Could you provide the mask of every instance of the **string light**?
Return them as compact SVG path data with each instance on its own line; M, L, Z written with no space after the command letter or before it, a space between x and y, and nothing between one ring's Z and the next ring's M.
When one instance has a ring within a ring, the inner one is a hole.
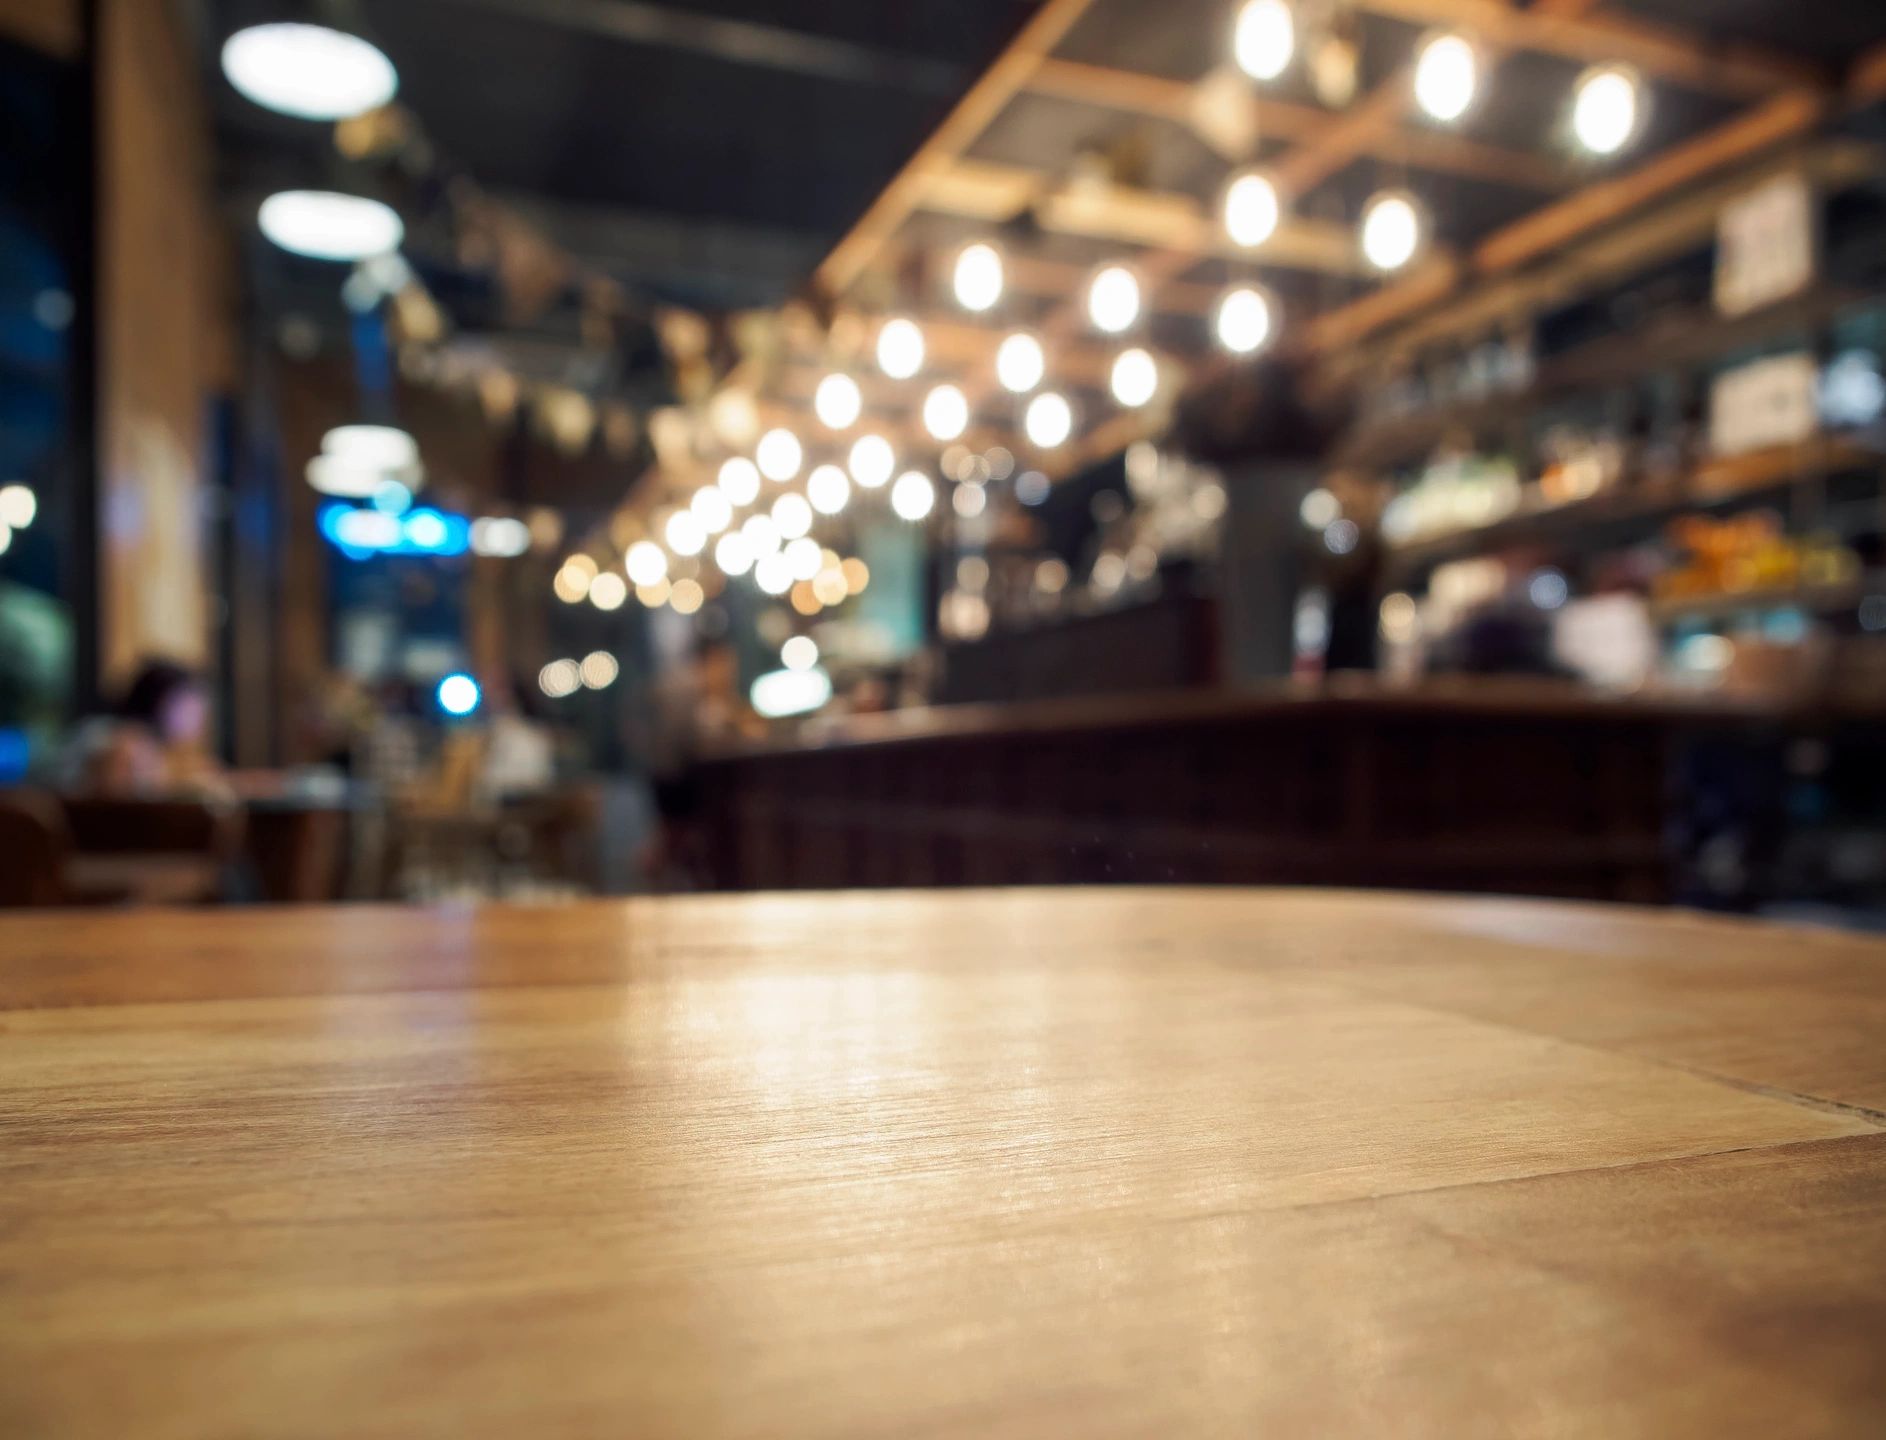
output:
M1233 39L1234 59L1239 68L1255 80L1270 81L1280 76L1293 57L1295 45L1294 21L1290 6L1283 0L1251 0L1238 12Z
M1264 347L1270 339L1273 328L1273 306L1265 291L1252 287L1241 287L1228 291L1218 302L1214 327L1219 343L1235 355L1250 355Z
M811 538L802 536L789 542L781 552L793 580L810 582L824 566L823 549Z
M966 519L972 519L981 515L986 508L987 498L984 488L977 484L965 483L955 486L952 492L952 507L957 515Z
M1422 244L1424 227L1420 212L1412 197L1401 191L1383 191L1372 197L1363 209L1360 230L1362 251L1368 262L1378 270L1389 271L1400 269L1413 259Z
M849 500L850 483L844 471L834 464L823 464L814 468L808 478L806 496L813 509L824 515L836 515L842 512Z
M797 477L803 462L803 452L799 441L791 432L782 428L774 428L762 436L756 449L757 467L770 480L783 483Z
M858 420L862 407L862 398L856 382L846 375L834 373L826 375L820 382L814 395L814 410L819 420L829 429L840 430L848 428Z
M783 664L790 670L799 671L811 670L819 661L819 648L810 636L796 635L787 640L781 648L780 657Z
M706 486L695 492L690 502L690 511L701 524L706 535L715 535L726 529L732 522L733 506L729 498L715 486Z
M891 498L892 509L902 519L913 522L922 520L931 513L935 498L934 487L928 476L919 471L911 470L901 475L892 487Z
M895 469L895 455L890 442L880 435L868 434L854 442L848 457L848 466L851 477L861 488L876 489L887 483Z
M1130 328L1139 315L1141 300L1139 284L1134 274L1123 266L1113 265L1099 270L1091 281L1088 294L1088 315L1097 329L1110 334L1119 334Z
M676 512L669 517L664 530L664 535L669 547L675 554L686 557L698 556L704 548L708 537L706 528L692 512L684 510Z
M705 599L705 592L698 582L689 578L683 578L675 582L670 592L668 603L678 614L687 615L695 613L700 609Z
M978 313L991 309L1000 299L1004 288L1004 269L1001 255L987 243L976 243L968 246L959 254L953 272L953 288L956 299L963 308Z
M935 439L945 441L956 439L965 431L968 421L968 404L961 390L950 384L942 384L933 388L925 398L922 411L923 421L927 431Z
M879 331L876 352L880 369L892 379L908 379L916 375L923 365L925 354L925 343L922 330L910 318L898 317L887 321Z
M627 600L628 586L622 576L612 571L605 571L595 576L589 587L588 596L590 603L600 610L607 612L616 610Z
M1575 83L1571 119L1573 133L1580 145L1593 155L1608 156L1617 153L1635 136L1640 125L1642 108L1639 82L1634 72L1623 66L1602 66L1588 71Z
M666 554L659 545L647 540L639 540L629 546L625 558L624 567L627 578L638 587L652 585L666 578L668 571L668 560Z
M1413 92L1419 107L1432 118L1447 123L1459 120L1474 103L1478 87L1479 59L1472 45L1460 35L1448 33L1430 37L1420 47L1414 67Z
M996 372L999 383L1011 393L1026 393L1039 385L1045 374L1045 357L1041 344L1035 336L1025 331L1016 331L1005 337L998 348L996 356Z
M721 536L717 542L714 551L714 562L724 575L735 577L746 574L753 566L755 558L753 546L743 531L733 531Z
M614 656L605 651L597 650L586 655L578 667L580 681L587 689L598 690L606 688L618 678L620 666Z
M1149 352L1139 347L1123 351L1114 361L1110 376L1110 386L1113 396L1118 403L1129 408L1137 408L1150 402L1157 390L1159 377L1157 363Z
M743 457L732 457L723 462L718 473L718 487L734 506L742 506L752 503L759 493L761 477L753 462Z
M808 534L814 522L812 509L804 497L795 492L789 492L777 498L772 508L771 517L774 525L780 535L789 541Z
M757 560L754 570L755 581L761 590L770 595L783 595L790 589L793 583L791 568L781 551L763 555Z
M739 532L747 542L756 558L777 552L782 542L777 528L768 516L756 514L747 519Z
M856 557L850 557L842 560L840 569L849 595L861 594L868 586L870 573L866 562Z
M581 682L580 668L576 661L567 658L555 660L547 664L540 670L539 679L540 690L550 698L563 698L575 693Z
M1273 181L1261 171L1245 170L1234 176L1225 188L1222 209L1226 233L1233 242L1245 248L1253 248L1263 244L1275 233L1281 218L1281 203Z
M1035 397L1028 406L1024 416L1024 430L1031 443L1041 449L1053 449L1066 442L1072 432L1073 420L1071 407L1065 398L1053 392L1046 392Z

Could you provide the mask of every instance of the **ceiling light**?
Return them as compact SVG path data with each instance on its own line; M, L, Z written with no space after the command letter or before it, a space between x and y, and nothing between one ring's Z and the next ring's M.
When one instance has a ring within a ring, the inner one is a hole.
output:
M586 655L578 668L580 681L586 688L597 690L605 688L617 679L621 668L614 656L605 651L597 650Z
M297 118L330 121L348 118L388 103L398 91L398 73L383 52L358 36L314 24L270 23L239 30L225 42L220 56L224 73L235 90L260 106Z
M1052 391L1036 396L1030 403L1024 415L1024 429L1031 443L1042 449L1056 448L1067 440L1072 432L1073 420L1072 411L1066 399Z
M779 534L789 541L804 536L810 531L814 519L812 509L804 497L795 492L789 492L778 497L771 510L771 519Z
M925 342L922 330L911 319L899 317L887 321L879 331L876 352L879 366L887 376L896 379L910 379L921 369L925 356Z
M715 486L705 486L694 493L689 507L694 516L700 521L707 535L715 535L726 529L731 523L733 516L733 506L729 498Z
M1585 149L1595 155L1608 156L1621 150L1636 134L1641 118L1640 85L1634 73L1621 65L1593 68L1582 76L1575 85L1571 122L1574 135Z
M1415 65L1413 83L1414 96L1421 109L1433 119L1451 123L1461 118L1473 104L1478 86L1479 59L1472 45L1459 34L1439 34L1422 43Z
M804 457L799 441L789 430L775 428L762 436L756 449L757 468L768 478L782 483L793 479L799 472Z
M336 427L327 431L322 440L322 452L349 464L383 471L408 471L417 467L419 455L416 442L410 434L396 427L383 425L353 424Z
M678 555L689 557L699 555L706 545L707 531L701 521L689 510L677 511L669 517L664 532L668 546Z
M470 547L475 554L490 557L513 557L524 554L530 547L531 539L528 526L521 520L512 517L496 516L485 516L472 519L469 532Z
M760 487L760 474L753 462L742 457L734 457L723 462L718 473L718 487L731 503L738 507L750 504L757 497Z
M1390 271L1400 269L1414 257L1422 244L1424 227L1419 209L1411 196L1402 191L1385 191L1377 194L1364 206L1361 222L1361 244L1364 256L1377 270Z
M998 348L995 364L998 382L1011 393L1025 393L1039 385L1045 373L1045 356L1039 341L1030 333L1019 331L1007 336Z
M403 223L393 209L368 198L331 192L299 190L279 192L266 198L258 211L258 222L263 234L281 249L310 258L339 261L356 261L396 251L403 238Z
M755 581L761 590L770 595L782 595L791 588L793 581L791 567L780 550L763 555L757 560L754 571Z
M331 454L322 454L313 458L305 468L305 477L310 487L322 494L349 499L366 499L371 497L386 480L385 472L378 467L364 466Z
M1250 287L1239 287L1228 292L1219 300L1215 320L1215 332L1220 343L1231 353L1248 356L1263 347L1271 336L1273 325L1273 308L1268 296L1261 290Z
M1137 408L1148 403L1156 393L1159 379L1157 363L1149 352L1139 347L1123 351L1115 360L1110 374L1110 389L1116 401L1126 407Z
M745 521L739 532L748 543L757 558L776 552L780 548L781 540L778 530L769 516L756 514Z
M597 575L588 588L588 598L595 607L606 612L618 609L626 600L628 593L627 583L621 576L612 571L606 571Z
M817 542L808 537L799 537L790 541L781 552L794 580L810 582L824 566L824 552Z
M574 660L565 658L550 662L540 670L539 681L540 688L545 695L551 698L562 698L574 693L581 683L580 668Z
M668 570L667 556L660 546L650 540L640 540L630 545L626 553L624 567L626 575L638 588L654 584L666 578Z
M33 522L38 512L37 499L32 489L23 483L12 483L0 488L0 524L15 530L28 528Z
M1001 256L992 246L984 243L968 245L959 255L953 271L953 290L958 303L972 312L983 312L993 307L1001 297L1004 286L1004 274Z
M843 511L849 499L850 483L844 471L834 464L824 464L815 468L808 477L806 495L811 506L823 515L836 515Z
M931 513L935 497L933 484L927 476L919 471L911 470L906 472L898 478L891 491L891 504L894 511L900 518L912 522L921 520Z
M1095 275L1090 285L1088 297L1088 314L1095 327L1106 333L1117 334L1129 328L1138 317L1141 303L1140 289L1137 279L1130 270L1118 265L1105 267Z
M1281 216L1281 204L1272 179L1260 172L1247 170L1236 175L1226 187L1223 199L1223 218L1226 231L1233 242L1246 248L1252 248L1262 244L1276 232Z
M1254 79L1265 81L1276 79L1290 63L1295 47L1294 22L1290 6L1283 0L1251 0L1238 12L1233 39L1234 58L1239 68Z
M849 376L834 373L826 376L821 380L815 392L814 409L819 420L830 429L839 430L848 428L857 421L862 409L862 398L857 384Z
M780 659L789 670L804 671L812 669L818 662L819 650L815 641L809 636L797 635L788 639L781 648Z
M705 599L705 592L698 582L690 578L684 578L675 582L671 590L668 602L675 612L684 615L693 614L700 609Z
M742 530L722 535L716 543L714 551L714 561L723 574L731 577L743 575L752 568L755 558L754 547Z
M849 455L849 468L851 477L861 488L874 489L886 484L895 469L895 455L890 443L881 435L867 434L854 442Z
M963 433L968 423L968 405L962 391L952 384L941 384L932 389L925 398L922 412L923 422L929 434L936 439L946 441L955 439Z

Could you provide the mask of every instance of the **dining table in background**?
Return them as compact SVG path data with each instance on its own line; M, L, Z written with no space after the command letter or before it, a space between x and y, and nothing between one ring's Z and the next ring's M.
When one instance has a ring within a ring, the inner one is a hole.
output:
M39 1437L767 1436L1880 1436L1886 1418L1886 942L1624 907L1346 892L1121 888L725 896L521 906L0 915L0 1434Z

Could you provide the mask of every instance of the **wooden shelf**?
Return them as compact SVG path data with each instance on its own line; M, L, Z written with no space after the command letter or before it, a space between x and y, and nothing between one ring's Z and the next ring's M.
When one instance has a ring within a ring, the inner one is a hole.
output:
M1512 544L1558 539L1582 529L1721 503L1781 485L1881 463L1883 457L1846 438L1823 438L1796 445L1776 447L1706 463L1672 484L1620 486L1586 500L1522 511L1491 523L1408 543L1391 550L1387 568L1391 574L1405 577L1451 559L1471 556Z

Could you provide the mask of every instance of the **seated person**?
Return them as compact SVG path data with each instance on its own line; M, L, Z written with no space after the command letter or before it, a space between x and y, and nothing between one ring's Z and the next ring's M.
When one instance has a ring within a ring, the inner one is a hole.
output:
M205 798L222 797L228 788L207 746L210 711L205 685L195 672L168 660L146 661L106 715L82 721L67 747L61 780L72 791L106 796L139 797L194 795Z

